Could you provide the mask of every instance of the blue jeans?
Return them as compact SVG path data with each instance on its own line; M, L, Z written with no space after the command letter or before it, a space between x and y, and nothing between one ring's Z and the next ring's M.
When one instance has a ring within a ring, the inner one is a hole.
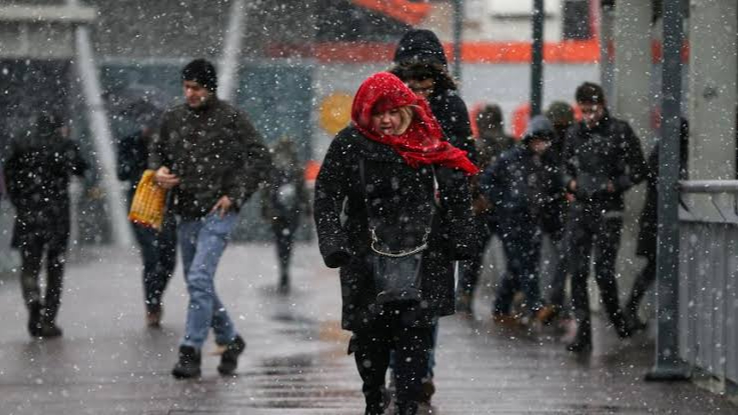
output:
M227 244L229 237L237 222L238 215L232 212L227 214L222 218L217 214L210 214L203 218L195 220L181 220L178 229L178 235L182 254L185 278L189 295L190 296L184 337L181 342L181 346L190 346L200 350L206 339L210 327L214 329L216 343L222 345L228 344L235 339L236 335L233 323L229 317L224 306L215 292L214 279L218 263Z

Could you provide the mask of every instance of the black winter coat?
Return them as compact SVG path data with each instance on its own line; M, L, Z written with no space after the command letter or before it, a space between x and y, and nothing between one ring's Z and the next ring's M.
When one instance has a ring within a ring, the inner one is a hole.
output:
M16 248L22 247L32 239L40 241L65 244L70 232L70 207L69 186L71 175L81 176L88 167L87 162L81 157L79 149L74 142L58 135L49 136L19 137L11 142L9 154L5 164L4 171L10 200L16 209L16 215L11 245Z
M192 109L184 103L164 113L159 135L155 138L149 165L154 170L164 165L180 178L180 184L174 188L173 211L187 219L195 219L205 216L222 196L227 196L232 200L234 209L238 210L258 189L261 183L266 181L271 168L270 156L260 137L244 113L228 103L213 97L204 108Z
M492 212L500 223L518 223L534 226L540 225L544 214L559 199L563 189L558 171L545 164L545 158L541 156L536 156L525 145L520 144L504 152L483 174L481 179L486 198L493 203Z
M329 147L316 182L314 212L321 253L328 267L339 267L343 300L342 327L354 331L369 328L383 310L377 303L370 258L370 238L365 197L371 199L372 217L384 222L402 226L407 223L428 223L429 217L422 213L429 201L435 204L434 171L437 178L440 195L440 204L432 224L428 247L423 254L422 281L422 301L410 324L429 325L435 317L452 314L454 310L454 281L452 261L469 258L473 253L473 236L468 179L460 172L440 167L411 168L391 147L367 139L351 126L339 133ZM362 190L360 165L364 165L367 194Z
M147 139L140 131L122 138L118 144L117 165L117 176L120 181L129 181L130 186L129 191L129 195L131 199L135 192L136 187L147 167L149 151Z
M477 152L473 138L470 121L467 108L463 100L458 94L457 90L442 91L429 97L428 101L433 114L439 122L445 135L451 144L460 149L467 152L468 157L472 162L477 163Z
M571 180L576 180L576 202L584 203L594 208L609 211L622 211L624 207L623 193L645 178L646 168L640 142L628 123L617 119L606 114L596 128L588 129L583 122L575 124L567 130L565 141L564 156L565 169L563 183L568 186ZM607 189L608 181L612 183L615 191L611 193Z

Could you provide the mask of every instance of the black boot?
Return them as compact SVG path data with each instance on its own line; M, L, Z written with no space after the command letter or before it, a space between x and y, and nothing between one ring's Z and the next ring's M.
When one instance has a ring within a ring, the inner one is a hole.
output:
M583 321L578 324L577 331L574 341L568 344L566 348L569 351L577 353L583 353L588 352L592 350L591 333L591 326L589 321Z
M172 371L173 376L178 379L183 379L197 377L201 376L201 371L200 367L201 363L201 359L200 352L193 347L189 346L180 346L179 353L179 359Z
M279 294L285 295L289 294L290 290L290 280L288 275L285 271L281 275L277 290Z
M28 305L29 314L28 327L29 334L33 337L41 337L41 320L42 308L39 303L35 302Z
M396 408L395 415L416 415L418 412L418 402L396 402Z
M62 336L62 330L55 324L55 320L56 312L50 310L45 308L41 311L39 337L50 338Z
M221 375L232 375L235 371L237 367L239 355L246 349L246 343L238 334L233 341L226 346L226 349L221 356L221 361L217 368Z

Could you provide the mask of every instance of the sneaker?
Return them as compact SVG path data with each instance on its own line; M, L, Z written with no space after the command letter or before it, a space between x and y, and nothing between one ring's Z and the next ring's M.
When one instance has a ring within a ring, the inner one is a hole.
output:
M179 359L172 371L173 376L178 379L184 379L198 377L202 374L200 369L201 359L200 352L193 347L189 346L180 346L179 353Z
M221 356L221 361L217 368L219 373L222 375L232 375L235 371L237 367L239 355L246 349L246 343L238 334L235 339L231 343L227 345L225 350Z

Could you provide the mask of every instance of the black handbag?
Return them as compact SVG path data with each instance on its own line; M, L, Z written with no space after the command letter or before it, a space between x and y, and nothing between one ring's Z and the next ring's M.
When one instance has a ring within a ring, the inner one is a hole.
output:
M372 215L367 190L363 158L359 165L370 236L370 259L373 269L373 278L377 293L376 301L380 304L411 302L419 302L422 297L421 285L422 281L423 252L427 249L434 209L431 210L431 219L426 221L423 227L412 235L398 235L399 230L381 221L378 216Z

